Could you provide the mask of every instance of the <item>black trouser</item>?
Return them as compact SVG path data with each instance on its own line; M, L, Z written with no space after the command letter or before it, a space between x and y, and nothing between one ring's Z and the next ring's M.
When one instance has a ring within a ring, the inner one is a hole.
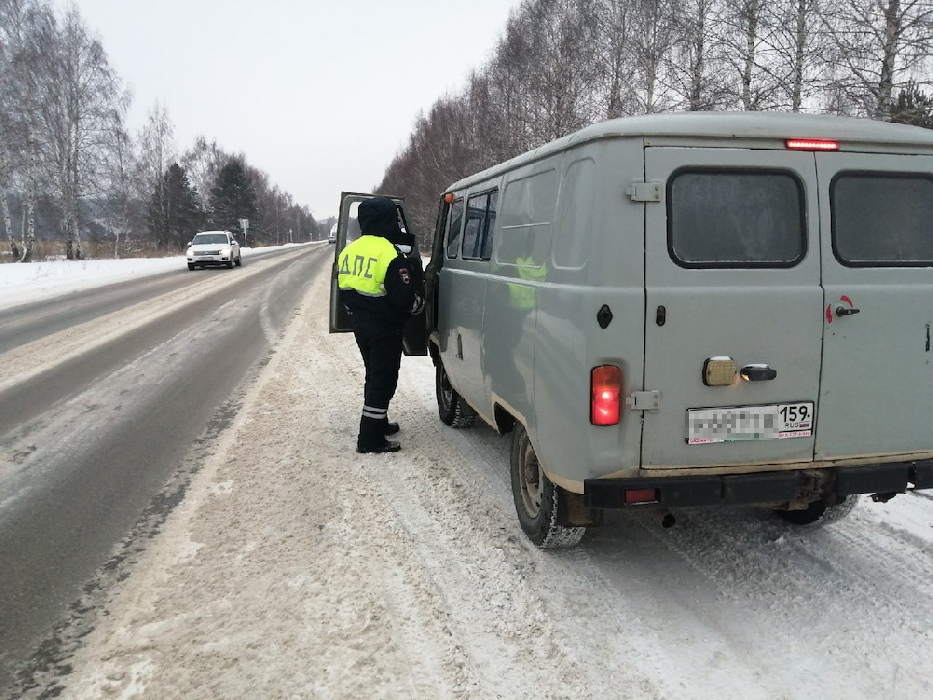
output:
M365 366L364 405L361 418L358 445L371 448L383 445L385 441L385 429L388 422L387 413L390 402L396 391L402 352L402 327L379 322L365 317L360 318L354 316L354 334Z

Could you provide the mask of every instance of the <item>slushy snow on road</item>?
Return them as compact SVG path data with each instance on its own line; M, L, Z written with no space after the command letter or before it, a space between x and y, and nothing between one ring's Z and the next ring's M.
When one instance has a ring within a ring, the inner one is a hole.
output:
M505 698L687 698L692 699L933 698L933 499L917 492L877 505L865 497L849 518L822 528L790 526L772 514L749 509L685 510L671 529L662 529L659 515L646 511L612 514L571 551L539 551L524 538L514 513L507 469L510 438L482 426L458 432L439 423L434 396L434 370L429 358L405 358L390 415L402 425L402 453L358 456L354 449L361 399L362 365L351 335L327 333L328 274L319 275L266 367L245 393L238 412L177 506L133 563L128 577L111 588L93 626L68 661L70 674L42 679L64 698ZM311 245L308 255L333 253Z

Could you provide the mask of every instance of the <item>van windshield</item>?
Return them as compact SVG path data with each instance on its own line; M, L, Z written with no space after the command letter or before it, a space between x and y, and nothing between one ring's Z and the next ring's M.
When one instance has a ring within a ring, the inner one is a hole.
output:
M933 178L915 174L853 172L838 174L831 186L831 201L833 228L833 248L838 261L849 266L933 266Z

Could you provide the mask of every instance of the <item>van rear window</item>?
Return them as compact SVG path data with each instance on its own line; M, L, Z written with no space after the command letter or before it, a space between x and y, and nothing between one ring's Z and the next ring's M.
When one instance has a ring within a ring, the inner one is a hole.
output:
M839 174L832 182L830 194L833 228L833 248L838 261L849 266L933 266L933 178L915 174L853 172Z
M806 252L806 235L802 186L794 175L785 171L763 170L682 170L675 174L668 183L668 244L672 258L682 267L792 267L802 260Z

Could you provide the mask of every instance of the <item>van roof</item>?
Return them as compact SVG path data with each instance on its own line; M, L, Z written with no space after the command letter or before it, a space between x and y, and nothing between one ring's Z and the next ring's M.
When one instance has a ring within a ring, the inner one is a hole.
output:
M671 146L674 141L689 141L695 146L698 140L712 146L723 139L738 139L760 147L781 148L786 138L832 139L840 142L839 150L869 150L885 152L902 152L906 149L914 153L933 154L933 130L913 126L855 118L812 114L765 112L725 112L686 112L644 115L618 118L594 124L456 182L447 191L461 189L477 181L487 179L508 170L540 159L573 146L604 139L623 138L641 138L648 144L653 138ZM736 147L740 143L730 140L727 146Z

